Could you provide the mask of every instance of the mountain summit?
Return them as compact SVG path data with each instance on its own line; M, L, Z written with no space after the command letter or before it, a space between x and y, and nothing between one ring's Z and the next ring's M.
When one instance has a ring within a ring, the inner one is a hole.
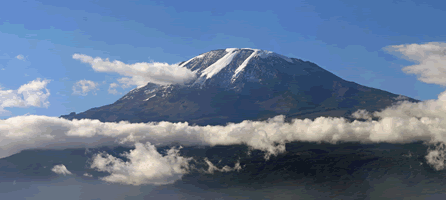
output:
M369 111L375 111L383 109L402 99L417 102L417 100L368 87L344 80L337 76L310 62L288 57L269 51L246 48L229 48L206 52L178 65L193 71L198 76L193 80L183 84L159 85L152 83L134 89L114 103L97 108L93 108L78 114L74 113L60 116L67 119L98 119L103 122L115 122L124 120L134 123L156 121L187 122L200 125L221 125L231 122L240 122L244 120L263 120L278 115L284 115L288 118L308 118L313 119L320 116L343 117L349 117L351 113L359 109L365 109Z

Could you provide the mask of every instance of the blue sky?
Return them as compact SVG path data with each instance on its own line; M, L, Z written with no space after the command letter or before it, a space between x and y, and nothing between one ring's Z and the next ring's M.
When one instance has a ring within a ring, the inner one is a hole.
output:
M10 1L0 7L0 91L3 99L17 97L24 99L20 105L5 107L1 119L27 114L58 116L112 103L137 85L130 85L124 89L118 80L124 76L112 70L98 71L88 64L73 58L75 54L120 61L127 64L160 62L172 64L187 60L202 53L212 50L233 47L262 49L313 62L346 80L423 100L434 99L445 89L440 85L418 81L416 75L403 73L402 68L415 63L395 53L384 50L388 46L410 44L423 44L433 42L446 42L446 28L439 22L445 18L446 3L441 1L424 2L418 1L267 1L222 1L217 3L210 1L29 1ZM30 98L23 96L27 91L34 91ZM86 90L81 92L82 79ZM120 86L110 88L112 82ZM33 88L36 83L40 84L37 89ZM109 89L117 90L110 93Z

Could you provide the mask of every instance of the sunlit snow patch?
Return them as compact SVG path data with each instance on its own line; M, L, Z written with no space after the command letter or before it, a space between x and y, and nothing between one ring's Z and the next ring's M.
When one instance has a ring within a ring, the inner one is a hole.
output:
M211 78L228 65L230 64L236 54L239 52L238 49L234 48L229 48L225 50L228 52L228 53L217 61L208 67L204 70L203 71L200 77L202 77L206 76L206 80L207 79Z
M244 69L252 58L258 54L259 50L254 50L254 51L249 57L245 59L243 63L236 69L232 78L231 82L234 82L238 76L240 72L244 70Z
M150 97L144 100L145 101L147 101L152 98L156 96L156 94L155 94Z

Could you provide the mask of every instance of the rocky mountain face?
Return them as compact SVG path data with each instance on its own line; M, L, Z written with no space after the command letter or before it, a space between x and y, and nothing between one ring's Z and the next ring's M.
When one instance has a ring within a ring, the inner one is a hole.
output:
M244 48L228 48L230 49L215 50L202 54L180 64L180 67L185 67L195 72L198 78L186 84L160 85L149 83L143 87L134 89L114 103L97 108L93 108L78 114L74 113L60 116L67 119L80 119L84 118L97 119L103 122L116 122L124 120L134 123L156 121L186 122L199 125L223 125L229 122L237 123L246 120L262 120L279 115L285 115L287 119L298 118L308 118L313 119L320 116L343 117L349 118L352 113L359 109L365 109L372 112L383 109L400 100L406 100L414 102L418 100L394 94L381 90L364 86L344 80L337 76L310 62L284 56L268 51Z

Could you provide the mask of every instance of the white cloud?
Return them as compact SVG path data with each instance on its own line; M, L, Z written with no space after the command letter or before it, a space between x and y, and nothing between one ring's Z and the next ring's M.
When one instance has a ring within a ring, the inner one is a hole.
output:
M94 58L86 55L80 54L74 54L73 58L81 61L82 62L90 64L95 71L100 72L106 72L117 73L125 77L118 80L122 85L122 87L138 86L139 87L143 86L150 82L158 84L182 84L195 78L196 77L195 73L190 70L186 68L180 67L176 64L159 63L159 62L146 63L146 62L131 64L126 64L122 62L117 60L110 62L108 58L104 60L98 57Z
M45 86L51 81L47 80L40 81L39 77L38 79L32 81L28 83L21 86L20 87L17 91L17 93L23 95L23 100L25 101L25 105L27 106L31 106L40 107L42 106L47 108L49 106L49 102L47 100L50 94L49 90ZM46 91L46 93L41 92L44 88Z
M58 165L55 165L52 169L52 171L58 174L63 174L64 176L68 174L69 175L73 174L71 172L67 170L66 166L65 166L62 164Z
M172 183L182 178L183 174L187 173L188 163L191 159L189 158L182 157L178 154L179 150L174 148L170 149L165 156L162 155L157 151L155 146L149 143L145 145L136 142L135 149L130 151L130 153L125 153L124 155L129 161L125 162L120 159L104 153L102 154L97 154L93 159L91 167L101 171L105 171L111 174L101 179L109 182L136 185L147 184L160 185Z
M95 95L97 94L94 92L98 90L98 88L97 88L99 84L94 82L90 80L87 80L83 79L85 80L80 80L75 83L72 88L73 92L72 94L75 95L79 95L86 96L90 91Z
M115 94L113 95L119 94L121 93L117 93L119 92L114 88L118 87L118 84L116 83L111 83L109 87L108 92L110 94Z
M27 107L31 106L38 107L43 107L47 108L50 104L47 100L50 94L50 93L46 86L50 81L48 80L42 80L38 79L32 81L19 87L19 90L2 90L0 87L0 114L7 115L11 113L3 108L10 107ZM45 89L46 93L43 92Z
M357 119L362 119L371 120L372 118L369 112L363 109L360 109L358 110L352 114L352 118L353 117Z
M20 54L21 55L17 55L16 58L20 60L25 60L25 57L24 56Z
M85 173L82 175L88 177L93 177L91 174Z
M224 172L239 171L243 168L240 166L240 162L235 163L234 167L230 168L232 167L227 166L227 165L221 168L216 167L215 165L206 158L205 157L205 161L206 163L209 167L207 171L204 172L206 173L213 174L215 171Z
M417 65L408 66L403 68L403 72L410 74L414 74L418 76L418 80L427 83L436 84L446 86L446 43L438 42L432 42L423 44L418 44L396 45L383 48L391 53L397 52L402 54L403 58L418 63Z

